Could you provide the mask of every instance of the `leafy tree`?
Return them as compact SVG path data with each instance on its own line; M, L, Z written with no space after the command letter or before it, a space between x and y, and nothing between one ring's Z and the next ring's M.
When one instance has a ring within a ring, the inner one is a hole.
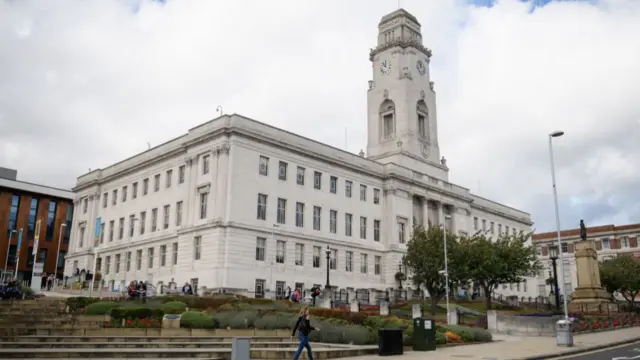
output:
M414 285L425 288L429 293L431 301L431 312L435 313L438 302L446 295L446 280L444 274L442 273L445 268L444 259L444 232L442 228L435 226L430 226L426 229L421 226L415 226L410 240L407 245L407 253L405 259L405 263L409 271L409 277ZM458 237L448 232L447 233L448 271L451 288L456 288L458 284L462 281L459 263L461 263L458 250L459 246Z
M606 260L600 264L600 272L601 282L604 288L611 294L617 293L621 294L623 298L633 306L636 298L640 292L640 262L632 257L626 256L620 256L615 258Z
M487 310L492 309L492 293L500 284L519 283L529 276L535 276L540 270L542 266L536 255L535 248L526 244L531 235L521 232L515 235L502 234L495 242L483 234L461 239L460 244L461 256L465 261L464 271L469 279L484 290Z

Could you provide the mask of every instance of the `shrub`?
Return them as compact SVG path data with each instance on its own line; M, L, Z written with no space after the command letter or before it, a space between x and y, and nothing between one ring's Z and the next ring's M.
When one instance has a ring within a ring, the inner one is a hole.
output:
M292 329L295 324L297 320L297 315L289 313L270 313L258 318L255 322L255 327L258 329L272 330L275 329Z
M318 326L320 330L310 332L310 341L316 342L335 343L352 343L358 345L371 343L372 338L367 327L357 325L345 326L339 326L323 323Z
M26 286L21 286L21 291L24 297L28 299L33 298L35 294L33 290L30 287Z
M118 307L111 309L110 314L112 318L116 320L123 319L131 320L140 319L160 319L164 316L164 312L160 309L150 309L145 307L135 306L128 307Z
M220 311L230 311L234 310L234 308L233 304L228 303L220 306L217 310Z
M468 327L453 325L440 325L439 328L441 328L443 332L450 331L459 335L466 331L471 337L471 341L480 342L488 342L492 341L492 337L490 332L484 329L472 327Z
M255 327L255 323L258 317L258 313L251 311L244 311L242 312L237 312L229 315L229 327L233 329L246 329Z
M218 327L216 321L211 317L196 311L190 311L182 314L180 321L180 326L185 328L200 329L210 329Z
M101 301L90 304L86 307L83 314L90 315L109 315L112 309L116 308L119 304L115 302L105 301Z
M212 319L214 319L218 325L217 327L224 329L227 328L231 328L231 321L233 318L235 314L234 312L218 312L220 313L216 313L212 314Z
M100 300L96 298L82 297L70 297L72 298L67 298L65 302L68 307L70 312L74 312L85 308L89 305L100 301Z
M235 304L235 308L239 310L252 310L253 308L254 307L250 304L242 302L240 302Z
M162 305L162 309L165 314L181 314L185 312L187 308L186 304L180 301L172 301L166 303Z
M445 336L444 333L440 332L436 332L436 343L437 345L441 345L446 344L446 340L447 341Z
M350 323L358 325L361 325L368 316L360 313L354 313L341 310L326 309L318 308L310 308L310 315L325 318L336 318L348 321Z

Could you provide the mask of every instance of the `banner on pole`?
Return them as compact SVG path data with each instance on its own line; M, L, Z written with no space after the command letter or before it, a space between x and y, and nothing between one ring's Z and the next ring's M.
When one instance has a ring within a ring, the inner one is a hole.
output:
M35 234L34 238L33 255L36 256L38 252L39 238L41 226L41 219L37 220L35 226L35 230L34 234Z
M22 240L23 234L23 228L19 229L18 234L17 247L17 251L16 251L18 258L20 254Z
M101 234L102 231L101 226L102 220L101 222L101 217L98 217L96 220L94 236L94 248L98 248Z

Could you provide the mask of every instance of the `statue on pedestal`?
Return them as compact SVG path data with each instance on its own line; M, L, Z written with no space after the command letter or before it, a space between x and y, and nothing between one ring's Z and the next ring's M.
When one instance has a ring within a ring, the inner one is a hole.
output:
M587 239L587 229L585 225L583 220L581 218L580 223L580 237L582 241L588 240Z

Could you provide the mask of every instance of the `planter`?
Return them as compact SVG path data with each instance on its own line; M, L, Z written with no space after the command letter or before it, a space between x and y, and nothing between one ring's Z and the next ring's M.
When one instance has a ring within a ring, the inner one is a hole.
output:
M180 323L181 315L179 314L168 314L163 316L162 323L162 328L165 329L176 329L180 328Z

